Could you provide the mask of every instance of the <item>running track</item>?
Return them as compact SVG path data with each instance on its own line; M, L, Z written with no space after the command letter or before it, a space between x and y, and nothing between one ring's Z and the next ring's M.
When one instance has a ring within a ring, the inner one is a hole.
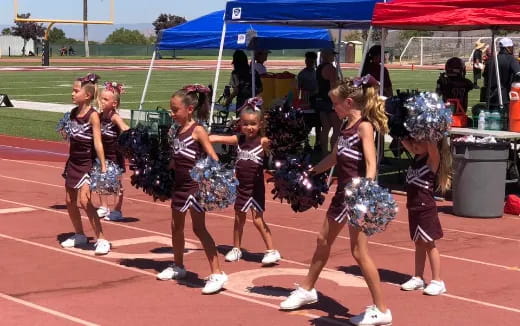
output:
M246 225L243 244L249 253L239 263L225 263L222 255L228 250L232 238L233 216L231 209L207 214L208 228L219 246L221 264L230 277L227 289L216 295L204 296L200 294L200 288L209 271L205 256L191 230L188 219L186 224L187 252L185 262L190 273L183 283L157 281L154 276L170 259L169 203L154 202L146 195L130 186L127 174L125 180L126 196L124 212L127 219L123 222L103 222L105 233L113 244L113 252L103 257L94 257L92 248L64 250L58 243L72 229L65 209L62 170L68 146L64 143L0 136L0 255L2 259L0 285L1 325L142 325L174 324L179 325L348 325L348 317L361 311L371 302L368 291L349 252L347 232L342 232L335 244L327 267L317 285L320 295L320 302L298 311L288 313L276 310L280 301L304 275L314 249L316 234L320 228L328 202L322 208L295 215L286 204L268 200L266 218L271 227L276 247L280 250L284 258L280 265L264 269L259 264L264 247L259 235L249 221ZM404 197L395 195L400 207L399 217L384 233L371 238L370 250L379 268L384 283L383 290L394 316L394 325L520 325L520 218L507 215L498 219L469 219L450 215L450 202L440 203L441 219L446 237L438 243L442 256L442 273L449 292L441 297L427 297L418 292L401 292L397 285L407 279L413 270L413 245L409 239ZM88 236L92 236L86 217L83 222Z

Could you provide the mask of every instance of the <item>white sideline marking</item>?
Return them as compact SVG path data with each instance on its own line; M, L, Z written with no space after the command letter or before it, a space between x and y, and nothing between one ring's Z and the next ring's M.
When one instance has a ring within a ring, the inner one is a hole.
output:
M85 255L71 251L53 247L19 238L14 237L0 233L0 238L2 238L27 244L54 251L67 254L112 266L149 276L156 277L155 273L150 272L131 267L129 267L108 261ZM236 294L228 292L220 292L219 295L224 295L268 307L278 310L278 305L276 305ZM315 319L319 318L324 319L331 323L339 325L343 325L345 324L325 316L320 316L308 313L301 314L306 317ZM192 283L186 282L189 285L193 287L197 287L197 285ZM96 326L96 324L89 324L88 325ZM174 282L169 282L172 284L177 284Z
M511 271L520 271L510 266L501 265L477 260L449 255L442 254L439 256L446 258L493 267L504 269ZM266 223L270 226L301 232L313 234L317 235L319 232L271 223ZM377 242L369 241L369 244L390 248L414 252L415 248L408 248ZM53 187L63 188L63 186L19 178L4 176L6 175L0 175L0 177L21 181L45 185ZM136 201L148 204L170 208L170 205L161 204L129 197L125 197L126 200ZM163 235L168 235L163 233L143 229L111 222L113 224L123 227ZM1 199L0 201L3 201L26 206L32 207L49 211L54 211L54 210L17 202ZM206 215L212 215L234 220L236 217L222 214L207 212ZM338 238L350 240L349 237L339 235ZM62 212L58 212L67 215L69 213ZM83 216L81 217L86 219L88 218ZM248 220L248 222L253 223L252 221Z
M6 235L0 233L0 237L38 246L44 248L63 253L71 254L77 256L129 270L138 272L143 274L155 276L155 274L145 271L121 265L104 260L99 259L69 250L65 250L22 239L16 238ZM487 302L449 294L442 294L451 298L482 305L504 310L520 313L520 309L499 305ZM260 304L265 306L274 308L278 310L279 306L268 303L226 292L221 292L221 294L241 299L247 301ZM37 208L51 212L64 215L69 215L66 213L55 210L21 203L2 199L0 199L2 201L15 204L31 206ZM108 223L122 227L133 229L156 234L167 235L163 233L115 223L109 221ZM520 271L520 270L505 266L496 265L510 270ZM299 265L306 267L310 265L299 262L293 262ZM319 316L308 314L304 315L311 318L319 318ZM340 325L344 325L344 323L339 323L332 319L329 321ZM394 286L399 286L398 284L383 282ZM309 233L316 233L308 230L300 230ZM413 249L395 247L398 248L413 251ZM455 259L461 259L456 257L448 256L447 257ZM291 260L282 259L283 261L292 262ZM324 270L335 271L325 267ZM82 216L84 220L89 218ZM485 264L489 263L479 262ZM495 264L488 264L492 266ZM228 216L222 215L220 215L226 217Z
M0 297L6 300L15 302L34 309L50 314L54 316L60 317L79 324L90 326L99 326L99 324L92 323L67 314L62 313L58 311L47 308L27 301L10 296L0 292Z
M12 208L0 209L0 214L4 214L15 213L24 212L35 211L36 209L28 207L19 207L15 208Z
M61 156L67 156L70 154L66 153L62 153L50 151L36 149L32 149L15 146L5 145L0 145L0 148L4 147L5 148L11 148L17 150L29 152L34 152L50 154Z

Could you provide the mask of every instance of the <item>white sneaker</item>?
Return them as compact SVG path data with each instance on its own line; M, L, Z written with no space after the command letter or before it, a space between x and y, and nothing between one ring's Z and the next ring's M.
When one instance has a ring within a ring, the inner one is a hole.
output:
M215 293L222 289L224 285L228 280L228 279L227 275L223 272L220 274L212 274L208 277L205 285L201 292L204 294L210 294Z
M383 313L374 305L368 306L364 313L350 318L349 322L355 325L364 326L387 325L392 325L392 315L390 309L387 309L385 313Z
M292 310L297 309L304 305L315 303L318 301L318 298L316 290L314 288L310 290L306 290L296 285L296 290L292 291L289 297L280 304L280 310Z
M62 242L61 241L61 246L65 248L70 248L87 244L88 242L88 238L83 234L74 234L74 235L70 237Z
M110 212L109 208L101 206L96 211L99 218L103 218L109 215L110 213Z
M435 296L445 293L447 291L445 285L443 281L440 281L432 280L428 285L423 291L423 293L428 295Z
M98 239L96 243L94 244L95 248L95 255L105 255L109 253L111 247L110 242L105 239Z
M161 272L156 275L157 279L162 280L183 279L186 275L186 270L182 267L180 267L174 264L172 264Z
M262 260L262 265L269 265L277 263L281 258L281 256L278 250L267 250L264 255L264 256Z
M226 261L230 262L239 261L242 256L242 251L239 249L241 248L233 247L225 256L225 261Z
M419 277L414 276L406 282L401 285L401 289L405 291L421 290L424 289L425 285L425 284L424 280Z
M119 221L123 219L123 216L121 211L110 211L109 214L104 216L104 220L111 221Z

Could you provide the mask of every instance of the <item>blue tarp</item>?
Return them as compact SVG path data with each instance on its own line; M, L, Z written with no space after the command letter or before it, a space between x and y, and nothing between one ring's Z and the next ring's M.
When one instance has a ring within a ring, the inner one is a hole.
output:
M253 43L255 48L262 49L304 49L333 48L333 43L329 31L325 29L297 27L274 26L253 24L229 23L227 28L224 46L225 49L247 49L246 35L249 30L254 30L257 35ZM158 34L157 48L161 50L184 49L212 49L219 48L223 23L224 11L217 11L175 27L163 30Z
M375 3L384 2L384 0L229 0L226 5L226 11L225 18L226 22L243 22L284 25L293 25L350 29L368 29L370 25Z

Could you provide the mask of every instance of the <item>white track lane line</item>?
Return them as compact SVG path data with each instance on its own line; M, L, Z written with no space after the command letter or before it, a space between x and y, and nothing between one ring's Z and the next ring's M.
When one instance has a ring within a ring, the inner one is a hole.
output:
M99 324L96 324L64 313L32 303L28 301L24 300L2 293L0 293L0 298L10 301L32 308L43 312L48 314L62 318L79 324L89 326L99 326ZM0 237L4 237L1 233Z
M520 271L520 270L514 267L497 264L466 258L443 254L441 254L441 257L472 263L513 271ZM19 178L11 177L3 175L0 175L0 177L13 180L44 185L59 188L63 188L63 186ZM369 244L390 248L412 252L415 252L414 248L403 247L377 242L369 241ZM266 223L270 226L300 232L308 233L317 235L318 233L314 231L270 223ZM141 202L142 203L170 208L170 205L156 203L139 199L129 197L125 197L126 200ZM50 211L55 211L51 209L42 208L28 204L0 199L2 201L16 203L22 206L36 207ZM234 216L227 215L209 212L205 214L222 217L234 220ZM131 226L114 223L119 226L139 230L146 231L146 230ZM351 238L344 236L338 236L338 238L349 240ZM165 234L153 231L148 231L158 234L164 235ZM63 212L59 212L66 215L67 213ZM248 222L252 222L248 220Z
M106 260L89 256L64 249L54 247L14 237L0 233L0 238L2 238L50 250L64 254L68 254L85 259L123 269L135 272L156 278L156 274L154 273L139 269L122 265ZM280 306L269 303L225 291L221 291L218 295L224 295L260 305L278 310ZM327 322L338 325L345 325L344 323L325 316L321 316L308 313L303 313L298 315L314 319L325 319ZM187 284L192 287L198 287L198 285L193 283L185 282ZM168 282L171 284L176 284L176 282Z
M59 248L53 247L38 243L14 237L0 233L0 237L48 249L58 252L68 254L106 264L124 269L138 272L142 274L149 275L155 277L155 274L150 272L118 264L105 260L100 259L95 257L89 256ZM443 294L443 295L454 299L499 309L513 312L520 313L520 309L499 305L492 303L450 294ZM255 303L278 310L279 307L276 305L249 298L250 297L244 297L237 294L226 292L221 292L221 294L226 295L250 302ZM121 224L111 223L112 224L128 228L141 230L147 232L164 235L166 235L158 232L133 227L129 227ZM60 212L56 210L44 208L40 208L43 210L63 215L67 215L67 213ZM331 319L327 317L322 317L335 324L344 325L344 323ZM318 318L321 316L305 313L303 315L310 318ZM22 204L16 202L0 199L0 201L8 202L16 204ZM300 265L307 267L310 265L297 262ZM393 286L400 286L397 284L384 282ZM82 216L84 220L89 218ZM330 270L332 269L324 268Z
M36 209L28 207L18 207L14 208L8 208L0 209L0 214L10 214L15 213L26 212L35 211Z

